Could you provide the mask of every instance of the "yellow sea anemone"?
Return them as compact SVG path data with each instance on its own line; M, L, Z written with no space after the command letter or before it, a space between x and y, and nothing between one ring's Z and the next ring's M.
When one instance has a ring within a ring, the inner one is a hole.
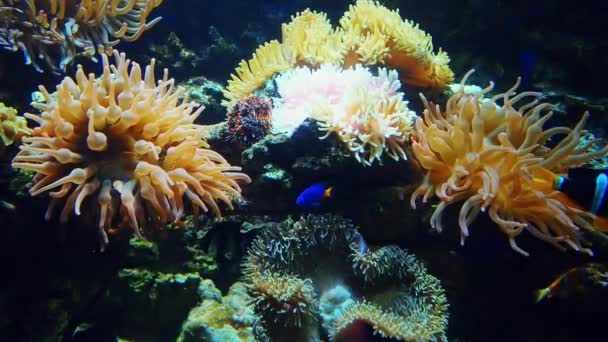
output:
M251 59L248 61L242 60L236 70L236 75L232 74L224 93L226 99L221 104L227 107L232 107L235 103L251 94L260 87L277 72L285 71L294 65L293 56L286 54L281 44L278 41L274 40L257 48Z
M448 64L450 60L447 54L443 51L434 52L431 35L419 29L418 25L408 20L403 20L399 14L398 10L390 10L376 1L368 0L358 0L355 4L350 6L348 10L340 20L340 24L344 31L344 44L347 51L344 62L345 66L360 63L365 65L376 64L384 64L398 70L403 83L421 87L426 87L437 90L442 90L448 87L454 76Z
M163 79L156 83L154 75L154 59L143 73L139 65L128 60L125 55L114 51L115 64L110 64L106 55L102 55L104 73L99 79L93 74L86 75L80 66L74 79L67 77L57 87L56 96L51 96L43 86L39 87L47 102L35 105L42 111L41 115L25 114L41 126L34 128L34 136L23 139L21 150L13 162L13 167L36 172L30 192L33 197L47 192L52 199L46 218L50 218L54 208L60 203L64 203L59 222L65 223L72 214L79 215L84 212L98 219L102 244L107 243L106 232L115 228L129 227L141 238L141 230L155 229L170 221L178 221L183 216L185 207L184 199L188 200L196 214L199 208L206 212L209 206L216 216L221 217L218 199L232 209L231 200L240 196L240 188L236 181L250 181L246 175L238 172L241 168L229 165L218 153L211 150L203 139L207 133L207 127L193 123L204 108L185 99L180 103L178 99L184 94L184 89L175 87L166 70Z
M17 115L17 110L11 107L7 107L4 103L0 102L0 139L2 143L0 146L0 151L6 146L11 145L16 142L19 143L21 137L26 136L31 134L31 130L27 126L27 122L25 118Z
M356 64L369 65L382 64L398 70L403 83L433 90L445 90L453 79L453 74L448 65L449 61L448 55L444 51L434 52L431 36L418 28L417 24L401 18L398 11L392 11L373 1L367 0L358 0L344 15L340 21L341 27L333 28L326 14L312 11L308 9L292 17L291 21L282 27L282 42L273 41L259 47L251 60L242 60L236 70L236 75L232 75L224 94L227 100L222 103L226 106L231 106L239 100L250 95L259 88L276 73L299 66L317 67L323 64L329 64L342 67L346 69Z
M39 71L43 70L38 63L41 59L54 73L64 72L67 65L70 65L77 56L83 56L94 59L97 52L108 52L121 40L131 42L137 40L142 33L157 23L161 18L156 18L148 22L148 17L153 9L159 6L164 0L81 0L77 1L57 0L0 0L0 46L11 51L20 51L24 54L27 64L31 64Z
M415 208L416 201L421 195L423 204L433 197L438 197L440 201L431 219L431 226L438 230L442 229L441 214L449 204L464 201L460 211L459 220L462 242L469 234L469 225L480 212L487 212L489 216L508 237L511 247L522 254L529 255L515 243L515 237L525 230L536 237L563 249L564 244L576 250L590 252L581 246L576 231L581 228L593 229L594 215L564 201L562 193L553 190L554 175L566 173L568 168L577 166L608 151L608 147L598 151L589 151L590 144L580 147L579 142L588 114L584 115L575 128L557 127L543 131L543 125L553 114L544 112L550 105L536 103L540 93L526 92L516 95L515 91L519 84L519 79L513 88L488 100L481 97L493 89L493 83L482 91L474 94L466 94L462 90L453 95L447 102L445 111L423 99L426 109L423 117L417 118L414 133L413 153L426 173L423 183L411 195L411 205ZM544 144L555 135L565 135L553 148ZM516 108L515 104L528 97L533 97L533 101ZM463 88L470 71L464 78L460 90Z
M296 63L312 65L331 64L338 65L342 64L345 51L342 42L342 31L334 30L328 19L326 14L312 11L308 9L292 17L291 22L282 25L282 44L294 57Z

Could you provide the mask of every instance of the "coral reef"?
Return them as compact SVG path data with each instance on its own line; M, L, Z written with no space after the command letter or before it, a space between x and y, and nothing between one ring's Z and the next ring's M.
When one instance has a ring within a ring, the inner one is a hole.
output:
M419 29L417 25L400 17L398 11L392 11L374 1L368 0L358 0L344 15L340 21L340 27L333 28L326 15L308 9L292 17L291 22L282 25L282 42L274 40L259 47L249 61L242 60L226 86L224 106L230 107L237 101L253 93L260 88L277 73L299 66L317 67L324 64L348 67L356 64L369 65L386 65L399 71L403 83L438 91L445 90L453 79L453 73L448 65L449 59L448 55L442 51L435 53L430 35Z
M255 341L253 330L253 325L257 318L249 305L251 300L247 292L246 285L240 282L233 284L230 288L227 295L222 297L220 291L216 289L213 283L209 280L204 280L202 285L206 283L210 288L209 294L201 293L202 301L199 305L192 309L183 324L177 341L183 342L196 341L244 341L251 342Z
M544 113L551 105L544 103L538 104L539 93L525 92L515 95L520 80L509 90L488 99L481 99L494 88L492 83L483 91L472 94L464 94L464 85L472 70L463 78L460 90L449 99L443 112L423 97L426 109L423 116L416 119L413 148L414 155L426 173L423 183L411 194L411 203L414 208L416 200L422 195L424 204L435 195L440 201L431 219L431 226L440 231L443 227L441 220L442 213L449 204L464 201L459 216L462 244L469 233L469 226L480 212L487 212L489 216L508 237L511 248L524 255L529 255L515 243L515 239L523 230L557 247L569 246L575 250L592 253L581 245L577 229L593 229L594 215L581 209L567 201L561 193L553 190L553 182L556 174L566 174L568 168L580 165L607 152L608 147L591 150L592 143L578 146L588 114L584 115L574 128L559 127L543 130L543 125L552 117L552 112ZM557 135L565 135L558 143L548 146L547 141ZM515 104L530 96L533 100L516 108Z
M187 32L179 31L179 36L176 31L169 32L165 38L150 43L143 59L147 59L156 58L158 67L162 68L166 67L170 69L174 78L180 81L196 76L203 75L207 78L214 79L224 79L229 72L234 69L234 62L242 59L240 44L236 44L221 34L220 30L214 26L208 26L208 38L203 42L193 45L192 38ZM204 48L199 45L204 43Z
M204 108L185 99L180 104L178 99L184 92L184 88L175 88L173 79L169 79L167 69L157 85L154 76L154 60L146 67L143 77L141 67L115 51L115 65L111 65L107 56L103 54L103 75L97 79L93 73L87 77L80 66L74 80L68 77L58 86L55 98L43 87L39 87L47 102L35 104L42 111L41 115L25 114L41 126L35 128L33 137L24 138L21 150L13 162L13 167L37 172L30 193L35 196L48 192L52 200L45 218L50 219L54 208L63 201L60 222L64 223L74 214L97 218L102 249L107 242L107 233L129 227L135 235L142 238L142 231L152 233L166 223L181 221L185 208L184 197L189 200L195 213L201 209L206 213L209 207L216 216L221 217L218 199L232 209L232 200L241 196L238 181L249 182L249 178L237 167L229 165L222 156L211 150L203 139L207 133L207 127L193 123Z
M596 135L590 132L587 132L581 136L578 148L582 148L588 146L590 151L601 151L603 148L602 143L606 140L601 138L597 138ZM608 153L600 153L599 155L587 161L586 161L585 165L595 169L608 169Z
M197 273L173 274L154 272L144 269L132 269L126 268L119 271L108 291L108 298L103 300L120 308L120 320L123 327L121 333L123 337L148 340L153 336L164 336L168 338L176 336L181 323L187 316L190 309L196 305L198 288L202 281L201 277Z
M270 338L287 333L291 336L305 336L308 340L318 338L324 334L335 336L357 319L368 320L376 327L375 332L389 337L410 341L444 340L448 314L445 295L438 279L428 274L425 267L412 255L395 246L368 248L356 227L349 221L333 215L310 215L295 221L290 219L274 224L269 224L252 244L243 265L257 313L261 316L261 330ZM344 287L335 300L329 298L337 283ZM366 315L355 309L363 306L382 315ZM327 330L320 332L318 320ZM317 293L323 293L320 301L317 297ZM332 301L337 304L329 305Z
M39 65L39 61L43 62L45 67L56 73L65 72L67 66L73 63L75 58L79 56L94 59L97 53L109 52L121 40L129 42L137 40L143 32L155 25L161 18L156 18L148 22L148 17L153 10L162 4L163 0L123 0L113 1L93 0L83 1L47 0L43 1L25 0L1 0L0 5L0 46L10 51L23 53L27 64L31 64L39 71L43 71L43 66Z
M281 74L276 78L277 89L280 97L274 99L275 107L273 113L273 131L290 135L306 118L311 117L318 121L319 129L326 134L322 138L326 138L335 132L359 162L368 165L380 160L384 152L394 160L407 159L404 148L415 117L414 112L409 110L407 101L403 100L404 94L398 91L401 85L396 72L380 68L377 77L368 69L359 65L350 69L343 70L336 66L325 64L313 71L306 67L296 68Z
M265 98L257 96L249 96L237 102L227 113L228 129L229 132L228 141L238 144L242 148L246 148L258 141L271 131L271 122L272 104Z
M0 151L4 149L4 147L17 143L18 144L23 136L31 135L31 130L27 127L27 122L25 118L17 115L17 110L11 107L7 107L4 103L0 102L0 138L1 142L0 147Z
M193 101L205 106L205 115L196 119L195 123L207 125L216 124L225 121L226 115L226 109L221 104L223 97L223 89L222 85L203 76L198 76L190 78L178 85L185 88L185 92L183 96L188 96Z
M149 48L151 57L156 59L160 67L165 67L169 68L174 76L178 74L184 74L189 75L191 71L195 70L200 67L203 62L203 58L194 51L186 47L180 38L175 32L170 32L166 39L166 40L159 44L153 42Z

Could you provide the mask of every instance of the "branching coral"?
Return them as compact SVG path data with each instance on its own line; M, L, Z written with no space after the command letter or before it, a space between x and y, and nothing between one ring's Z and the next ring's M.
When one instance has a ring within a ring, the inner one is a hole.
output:
M424 203L436 195L440 201L431 219L431 226L438 230L442 229L441 215L449 204L464 201L460 211L459 219L462 241L469 235L469 225L480 212L487 212L490 217L508 237L512 248L522 254L529 255L515 243L515 237L526 230L536 237L561 248L566 245L578 251L591 252L581 246L576 233L580 228L593 229L594 215L567 201L562 193L553 190L553 181L556 174L567 173L568 168L577 166L608 151L608 147L598 150L590 150L591 144L578 146L588 114L586 113L574 128L559 127L543 130L543 126L553 114L544 112L552 106L548 104L538 104L539 93L525 92L515 95L519 80L512 88L489 99L482 100L482 96L493 90L493 83L482 91L474 94L466 94L461 90L448 100L445 111L423 99L426 107L423 118L417 118L415 127L413 152L423 169L427 171L424 181L411 196L412 207L421 195ZM565 135L553 148L545 144L555 135ZM516 108L515 104L530 96L534 100ZM469 72L462 81L463 86L468 76ZM502 106L496 102L502 99Z
M51 70L56 73L65 72L67 66L71 64L78 55L94 59L97 52L108 52L121 40L131 42L137 40L142 33L157 23L161 18L156 18L147 23L148 17L153 9L159 6L163 0L83 0L76 1L57 0L0 0L0 46L10 51L21 51L24 55L27 64L31 64L40 72L43 68L39 63L40 59Z
M399 70L402 82L421 87L427 87L440 90L446 88L454 76L448 65L449 57L444 51L434 52L431 35L419 29L418 25L410 21L402 19L397 10L392 11L372 0L358 0L349 9L340 20L340 24L344 31L344 44L347 50L344 62L346 66L357 63L370 64L385 64Z
M21 151L13 160L13 167L36 172L30 192L33 197L47 192L52 200L46 215L48 220L51 216L54 208L63 201L60 221L65 223L72 214L79 215L84 212L98 218L99 229L103 245L107 242L106 231L129 226L138 237L141 229L154 229L170 221L179 221L182 217L186 206L184 199L189 200L194 211L210 209L221 218L218 200L232 208L231 200L240 196L240 188L236 181L250 182L246 175L238 172L241 168L229 165L218 153L211 150L203 139L207 133L207 128L193 123L204 108L185 99L181 104L178 99L185 91L181 88L176 88L166 69L163 79L156 83L154 75L154 59L142 75L141 67L114 50L115 65L110 64L107 56L102 54L103 74L99 79L92 73L87 77L80 66L74 79L67 77L57 87L57 95L53 96L41 85L46 102L36 104L42 115L25 114L41 126L34 128L34 137L24 138Z
M310 215L297 221L288 220L275 224L270 224L253 243L244 264L244 272L253 289L260 288L259 283L278 291L269 300L268 295L257 300L263 303L275 303L274 298L284 298L283 303L290 297L292 305L264 305L264 309L276 310L277 308L294 307L296 302L307 309L308 331L314 331L318 329L310 326L316 320L328 319L321 326L329 328L327 332L330 336L336 336L355 319L365 319L374 324L375 332L406 341L431 341L444 339L448 315L446 297L438 279L429 274L423 264L412 255L395 246L367 249L357 228L349 221L333 215ZM308 292L301 290L305 283L314 288L317 293L325 292L341 283L342 305L335 306L331 314L321 314L310 308L319 306L312 303L313 298L303 294ZM262 312L263 317L273 317L263 322L265 329L272 335L272 326L277 323L276 314ZM387 319L382 320L370 315L364 317L357 307L365 307ZM256 298L260 291L256 289L252 295ZM348 290L356 300L348 299ZM385 333L384 329L395 333ZM298 306L295 312L301 312ZM283 284L294 284L289 287Z
M450 59L443 50L435 53L430 35L419 29L417 25L400 17L398 11L392 11L373 1L367 0L358 0L344 15L340 22L341 27L333 28L325 14L306 10L292 17L291 23L283 24L282 31L282 42L272 41L258 48L251 60L241 62L229 81L225 93L224 106L232 106L237 101L251 94L277 73L299 66L317 67L324 64L329 64L346 68L356 64L369 65L381 64L397 69L404 83L434 90L444 90L453 79L453 74L448 65Z
M404 98L404 94L398 91L401 85L396 71L378 70L378 76L374 76L369 70L359 65L343 71L340 67L325 64L313 71L306 67L297 68L279 75L276 80L278 90L281 97L276 99L273 120L273 131L290 134L309 116L319 121L320 130L326 133L322 138L326 138L333 133L337 134L359 162L369 166L375 161L380 161L384 152L395 160L407 159L404 149L415 116L414 112L410 111Z
M0 139L2 143L0 146L0 151L6 146L11 145L16 142L19 143L21 138L31 134L31 130L29 129L25 118L17 115L17 110L11 107L7 107L4 103L0 102Z
M231 108L227 115L228 119L228 129L230 134L228 140L237 144L244 148L248 147L262 138L271 131L271 119L272 105L266 98L253 95L239 101L236 105Z

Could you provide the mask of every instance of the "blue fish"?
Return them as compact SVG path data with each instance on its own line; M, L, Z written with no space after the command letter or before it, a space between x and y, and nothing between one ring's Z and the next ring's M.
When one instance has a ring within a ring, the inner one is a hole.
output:
M310 186L303 191L298 197L295 203L300 207L304 209L314 209L319 208L325 199L331 198L332 194L332 187L329 187L327 183L323 182L319 183L316 183Z
M363 236L361 233L358 233L359 241L359 253L362 254L366 254L369 249L368 245Z

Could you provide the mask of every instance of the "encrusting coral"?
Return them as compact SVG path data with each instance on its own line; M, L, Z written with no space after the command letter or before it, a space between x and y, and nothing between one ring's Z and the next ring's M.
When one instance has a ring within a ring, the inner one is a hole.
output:
M15 143L19 143L22 137L29 135L32 133L28 126L25 118L17 115L17 110L11 107L7 107L4 103L0 102L0 139L2 143L0 146L0 150Z
M228 127L229 133L228 140L237 144L243 148L250 146L261 139L270 132L272 123L271 122L272 104L266 98L253 95L241 100L229 110L227 115L228 119Z
M43 61L45 67L56 73L65 72L68 65L72 64L75 58L79 56L94 59L97 53L110 53L112 48L121 40L129 42L137 40L143 32L149 29L159 21L160 17L147 21L151 11L162 4L163 0L81 0L77 1L57 0L0 0L0 46L10 51L23 53L27 64L32 64L39 72L44 69L38 62Z
M376 161L380 161L384 152L394 160L407 159L404 149L416 114L409 109L403 93L399 91L401 85L396 71L388 71L382 68L378 70L378 75L373 75L371 71L360 65L344 70L337 66L325 64L313 71L307 67L299 67L280 74L276 79L277 89L280 97L274 99L275 107L273 113L273 132L290 135L305 119L311 117L318 121L319 129L326 134L321 138L326 138L334 133L342 140L357 160L365 165L370 165Z
M244 263L243 268L257 312L262 318L263 330L270 339L277 332L291 336L306 334L307 340L319 339L319 325L326 329L325 333L333 338L356 321L364 321L374 327L374 332L383 336L405 341L436 341L445 339L448 315L446 298L439 280L428 273L423 264L404 250L393 245L369 249L355 226L349 221L333 215L310 215L295 221L290 219L274 224L269 224L253 242ZM327 311L332 300L325 295L317 296L324 293L339 293L340 305L331 305L331 312L319 312L320 302ZM335 284L340 284L341 291L334 291Z
M290 23L282 24L282 42L274 40L259 47L249 61L242 60L231 77L224 93L226 100L222 103L229 108L239 100L253 93L261 87L277 73L299 66L317 67L323 64L330 64L347 68L356 64L369 65L384 65L398 70L403 83L433 90L445 90L453 79L453 73L449 67L449 57L443 50L435 53L430 35L419 29L417 25L400 17L398 11L392 11L373 0L358 0L344 15L340 20L340 27L333 28L326 15L322 13L306 10L293 16Z
M562 193L553 189L555 174L566 174L568 168L575 167L608 152L608 147L591 150L592 142L582 146L578 145L589 113L585 113L574 128L558 127L543 130L543 125L552 117L552 112L544 113L551 105L539 102L540 93L530 92L515 93L520 80L509 90L488 99L481 99L493 89L493 83L478 93L464 94L464 85L472 70L463 79L461 89L448 100L444 111L422 97L425 105L424 117L417 118L413 135L413 153L426 173L423 183L411 194L411 205L415 208L417 199L422 196L423 203L436 196L440 201L431 218L431 226L440 231L443 227L441 220L444 209L450 204L463 201L458 220L461 232L461 243L469 234L469 226L480 212L487 212L489 216L508 237L511 248L524 255L529 255L516 244L515 238L525 230L536 237L562 249L567 245L577 251L592 252L582 246L577 233L579 229L593 229L594 215L569 202ZM548 147L547 142L557 135L563 135L562 139ZM534 99L516 108L516 104L526 98Z
M97 79L93 73L87 76L80 66L74 79L67 77L57 87L56 96L51 96L43 86L39 87L47 103L34 103L42 111L42 115L26 114L26 117L38 123L32 137L23 138L21 150L13 161L13 167L36 172L30 192L33 197L47 192L51 199L46 218L50 219L55 208L63 201L59 222L65 223L73 214L97 217L102 246L108 242L106 233L128 226L140 238L142 230L151 231L171 221L180 221L186 208L185 200L189 201L194 212L211 210L216 216L222 217L217 201L223 202L232 210L232 199L240 197L239 181L249 182L249 176L239 172L240 168L229 165L223 157L210 149L204 139L209 128L193 123L204 108L190 102L187 97L180 103L179 98L185 93L181 87L176 88L166 69L162 80L155 81L153 59L143 73L139 65L128 60L125 55L114 51L115 64L110 64L107 56L102 54L103 74Z

